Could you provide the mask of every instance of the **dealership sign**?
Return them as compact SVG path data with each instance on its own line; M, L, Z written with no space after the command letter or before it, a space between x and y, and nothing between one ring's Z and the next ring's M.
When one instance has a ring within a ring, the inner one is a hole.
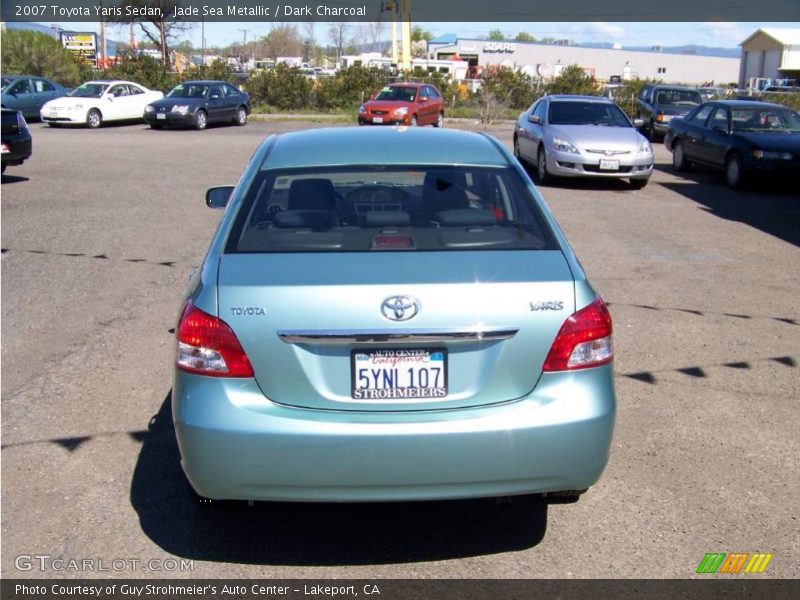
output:
M66 49L74 53L77 59L94 67L97 67L97 34L92 32L60 32L61 45Z

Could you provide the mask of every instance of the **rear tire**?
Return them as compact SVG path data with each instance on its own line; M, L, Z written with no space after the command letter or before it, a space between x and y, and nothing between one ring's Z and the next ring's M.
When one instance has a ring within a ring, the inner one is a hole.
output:
M195 116L195 129L202 130L206 129L207 125L207 113L203 110L199 110Z
M87 114L86 121L86 125L90 128L95 129L99 128L102 124L102 116L99 110L95 109L91 109Z
M734 153L727 158L725 166L725 176L726 184L732 189L742 189L744 182L744 173L742 161L739 155Z
M679 140L673 144L673 153L672 160L674 169L679 172L684 172L688 170L690 166L690 164L686 157L682 140Z
M443 113L439 113L436 122L432 125L436 128L442 128L444 125L444 117Z
M416 115L412 115L412 116L410 120L410 126L413 127L419 126L418 125L418 120Z

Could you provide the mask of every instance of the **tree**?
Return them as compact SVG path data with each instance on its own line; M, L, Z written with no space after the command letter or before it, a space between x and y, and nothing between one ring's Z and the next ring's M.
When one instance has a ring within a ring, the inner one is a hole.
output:
M414 26L411 33L411 38L412 42L425 41L429 41L433 38L433 34L429 31L425 30L420 26Z
M88 66L79 63L71 52L65 49L58 40L44 33L24 30L5 30L2 36L1 49L4 74L23 74L47 77L67 86L76 86L87 78Z
M347 45L347 37L349 33L349 24L346 22L335 22L330 25L328 31L328 38L332 45L336 50L337 61L341 57Z
M519 32L514 39L518 42L529 43L537 42L536 41L535 37L530 34L526 32Z
M548 94L599 95L599 91L594 79L585 73L582 67L576 64L572 64L564 68L560 74L550 83L546 86Z
M370 42L370 51L381 51L380 44L382 42L385 29L385 23L380 21L376 21L365 24L367 36Z
M119 18L119 22L127 22L133 21L139 24L141 30L144 34L162 54L162 63L166 65L170 62L169 56L170 44L177 35L190 29L193 24L171 18L176 8L181 6L181 0L122 0L120 6L124 14ZM126 16L127 7L138 9L137 16ZM149 11L145 13L143 9L156 9L160 11Z
M505 36L502 31L498 29L494 29L489 32L488 36L488 40L493 41L505 41Z
M279 25L273 25L269 33L263 40L265 57L275 59L282 56L300 56L303 52L303 42L297 30L296 26L287 24L281 24Z

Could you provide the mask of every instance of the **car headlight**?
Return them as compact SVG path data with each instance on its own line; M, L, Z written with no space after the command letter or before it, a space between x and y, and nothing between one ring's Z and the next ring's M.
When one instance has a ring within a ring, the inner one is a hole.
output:
M172 112L177 112L182 114L186 114L189 110L189 106L187 105L174 105L172 108Z
M757 150L753 150L751 155L755 158L760 160L764 159L769 160L769 159L782 160L792 160L792 154L788 152L769 151Z
M148 113L154 111L154 107L151 105L147 105L144 110L144 112Z
M671 121L672 117L671 115L659 114L655 116L655 121L659 123L668 123Z
M650 143L646 141L642 143L641 143L637 149L637 153L642 154L652 154L652 148Z
M367 111L364 105L360 105L358 110L359 114L363 114L367 112Z
M559 152L564 152L576 154L579 154L579 150L570 142L562 138L554 137L552 141L552 149Z
M408 107L400 107L402 108L395 109L394 114L398 116L403 116L407 115L408 111Z

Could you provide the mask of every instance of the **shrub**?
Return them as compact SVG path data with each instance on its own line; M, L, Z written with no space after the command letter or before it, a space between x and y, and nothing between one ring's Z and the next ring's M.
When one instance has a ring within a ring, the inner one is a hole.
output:
M70 51L64 49L58 40L44 33L24 30L4 30L2 36L1 49L4 74L19 74L40 76L49 78L69 87L74 87L86 79L89 73L88 66L78 62Z
M148 55L133 52L128 54L121 54L117 63L102 73L101 77L105 79L117 79L133 81L153 90L159 90L166 93L179 82L180 78L177 74L173 73L160 61Z
M600 95L600 91L594 79L585 73L585 71L578 65L574 64L565 67L559 75L550 83L546 87L548 94Z
M508 68L502 67L489 72L484 75L483 83L479 94L494 96L493 101L514 109L523 110L527 108L542 95L542 91L537 80L525 73Z

